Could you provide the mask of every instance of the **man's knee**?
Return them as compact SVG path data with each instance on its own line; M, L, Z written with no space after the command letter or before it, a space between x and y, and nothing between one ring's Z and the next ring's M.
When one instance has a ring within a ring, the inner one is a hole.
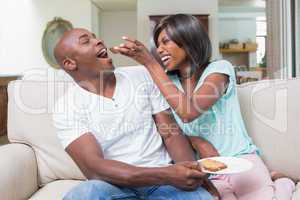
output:
M98 191L102 193L109 193L109 194L117 190L118 192L119 190L119 188L118 187L104 181L98 180L89 180L91 181L87 181L87 187Z

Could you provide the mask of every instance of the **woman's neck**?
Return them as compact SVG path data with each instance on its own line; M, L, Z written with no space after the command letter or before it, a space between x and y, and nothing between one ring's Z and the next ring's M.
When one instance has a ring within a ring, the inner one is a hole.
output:
M199 80L204 70L198 67L195 71L191 70L190 75L189 73L188 75L186 70L181 70L179 71L180 77L180 81L184 90L186 94L191 95L194 91Z

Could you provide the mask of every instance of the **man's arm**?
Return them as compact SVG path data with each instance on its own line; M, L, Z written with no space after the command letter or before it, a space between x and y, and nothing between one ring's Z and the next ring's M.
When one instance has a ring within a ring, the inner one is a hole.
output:
M163 139L168 152L175 163L183 161L194 161L195 159L194 153L188 139L183 135L181 130L180 128L176 122L170 110L170 109L163 111L153 115L153 117L159 132Z
M195 159L191 144L189 143L189 139L183 135L181 130L174 118L170 110L167 110L156 114L153 116L157 126L159 132L164 140L165 145L171 157L175 163L183 161L190 161ZM202 154L206 155L211 153L211 148L215 150L215 148L208 142L200 138L198 141L195 137L194 140L190 140L193 144L197 146L196 150L202 152ZM202 186L212 194L220 199L220 195L218 191L211 181L206 177L202 177ZM201 166L200 169L201 172ZM218 155L217 151L216 152Z
M127 187L138 187L154 185L171 185L186 190L193 190L199 186L199 180L201 180L204 175L197 168L198 166L196 162L186 162L175 165L164 167L149 168L141 167L137 167L118 161L104 159L103 153L100 145L92 134L87 133L74 140L66 149L67 153L69 154L79 167L85 176L89 179L98 179L117 185Z

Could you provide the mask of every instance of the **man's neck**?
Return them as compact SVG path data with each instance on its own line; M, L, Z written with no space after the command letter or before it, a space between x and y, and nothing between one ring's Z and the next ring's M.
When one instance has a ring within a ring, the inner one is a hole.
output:
M86 78L85 80L77 82L80 86L89 91L96 94L110 98L112 97L115 89L116 83L116 78L114 72L112 71L113 72L108 72L102 73L98 76L97 76L90 78Z

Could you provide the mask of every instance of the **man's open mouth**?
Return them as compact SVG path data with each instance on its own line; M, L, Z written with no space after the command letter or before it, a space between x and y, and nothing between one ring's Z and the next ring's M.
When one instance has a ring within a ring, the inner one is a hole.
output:
M108 49L104 48L100 50L99 50L97 54L96 53L96 57L101 59L102 58L108 58L108 55L107 50Z

